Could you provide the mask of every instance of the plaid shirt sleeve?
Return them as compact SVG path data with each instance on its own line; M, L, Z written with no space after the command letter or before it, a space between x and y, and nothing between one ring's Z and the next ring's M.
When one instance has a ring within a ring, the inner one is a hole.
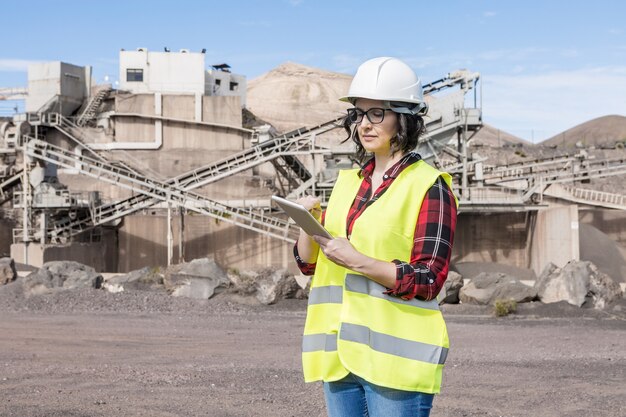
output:
M424 199L419 214L414 236L414 244L410 261L392 260L396 266L396 287L385 293L408 300L416 297L428 301L436 298L443 286L448 274L452 245L456 226L457 208L452 192L446 183L440 177L431 188Z
M316 267L316 263L308 263L303 260L300 256L297 247L297 241L293 248L293 253L298 267L303 275L308 275L306 276L314 275Z

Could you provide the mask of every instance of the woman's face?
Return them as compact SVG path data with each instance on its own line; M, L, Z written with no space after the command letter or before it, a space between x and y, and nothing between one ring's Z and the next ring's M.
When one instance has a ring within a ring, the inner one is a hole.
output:
M398 119L396 113L387 109L384 113L384 117L382 123L372 124L365 114L360 123L356 123L356 127L360 142L367 152L388 156L390 153L391 143L391 139L395 137L398 131ZM363 99L356 99L355 107L361 111L365 112L373 108L385 108L383 101L379 100Z

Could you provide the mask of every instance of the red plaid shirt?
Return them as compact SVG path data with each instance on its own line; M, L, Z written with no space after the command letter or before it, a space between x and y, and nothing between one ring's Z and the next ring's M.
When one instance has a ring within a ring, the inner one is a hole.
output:
M453 193L440 176L424 198L415 228L414 243L410 260L392 260L396 266L396 286L385 293L408 299L416 297L425 300L430 300L435 298L443 286L448 274L451 251L456 225L457 211ZM406 155L385 173L381 186L372 194L371 176L376 165L373 158L367 162L360 172L363 181L348 214L347 223L347 235L349 236L356 220L368 206L380 198L403 170L421 159L420 155L413 152ZM306 275L314 275L316 263L305 263L299 256L296 243L294 247L294 255L301 272Z

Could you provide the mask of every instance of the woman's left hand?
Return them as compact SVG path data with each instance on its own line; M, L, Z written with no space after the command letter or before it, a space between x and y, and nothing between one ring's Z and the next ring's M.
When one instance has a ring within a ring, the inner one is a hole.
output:
M344 238L338 238L330 239L320 236L314 236L313 239L319 244L322 251L327 258L333 262L348 269L352 269L361 255L352 245L348 239Z

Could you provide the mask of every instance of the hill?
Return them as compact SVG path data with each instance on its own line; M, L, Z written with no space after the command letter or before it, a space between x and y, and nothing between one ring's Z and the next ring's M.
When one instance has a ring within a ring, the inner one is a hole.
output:
M348 91L352 75L332 72L291 62L287 62L248 82L247 96L248 108L256 118L271 124L281 133L305 126L313 126L327 121L344 113L349 105L337 100ZM523 146L528 157L541 157L551 147L567 148L575 147L577 142L581 142L585 147L614 147L616 142L626 142L626 116L610 115L588 121L563 132L541 143L546 149L541 150L542 146L536 147L531 143L487 124L474 136L470 145L484 150L500 148L508 154L514 155L509 148ZM328 139L335 138L345 139L345 134L341 128L325 135ZM509 158L518 159L519 155ZM436 99L429 96L430 101Z
M294 63L288 62L248 82L247 101L249 110L258 117L270 123L279 131L287 131L304 126L312 126L326 122L333 118L342 114L349 105L337 100L347 92L352 78L350 75L331 72Z
M471 142L471 146L505 147L520 145L532 146L532 143L487 124L483 124L482 128L476 133Z
M626 117L619 115L608 115L585 122L558 134L540 143L542 145L564 147L575 147L578 141L585 147L591 146L612 148L620 141L623 145L626 140Z

